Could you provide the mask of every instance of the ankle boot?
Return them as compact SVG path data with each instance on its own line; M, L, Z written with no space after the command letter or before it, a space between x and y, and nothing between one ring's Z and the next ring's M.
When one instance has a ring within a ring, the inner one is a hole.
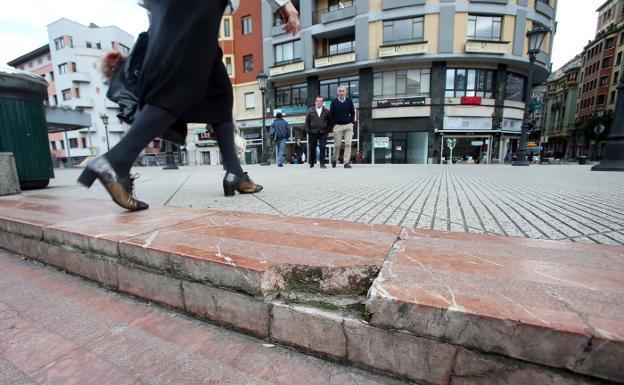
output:
M246 172L242 176L238 176L232 173L228 172L225 176L223 180L224 196L234 196L236 191L242 194L247 194L256 193L262 190L263 186L256 184L251 180Z
M88 163L85 169L77 181L87 187L91 187L95 180L99 179L102 183L114 202L125 209L132 211L146 210L149 206L145 203L137 199L134 195L134 180L138 177L127 175L129 176L119 177L111 165L104 156L100 156Z

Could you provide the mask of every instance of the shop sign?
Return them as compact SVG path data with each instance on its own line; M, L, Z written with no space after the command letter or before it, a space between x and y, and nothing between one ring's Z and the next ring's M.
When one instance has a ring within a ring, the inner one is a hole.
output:
M315 68L319 68L334 65L348 63L356 61L356 52L351 52L347 53L327 56L315 59L314 64Z
M416 43L414 44L391 45L383 46L379 46L379 57L383 58L386 57L390 57L408 55L421 54L425 54L428 50L428 43Z
M461 104L464 105L481 105L482 103L482 99L481 97L473 96L464 96L462 97L461 98Z
M471 144L473 146L481 146L485 143L482 141L476 140L478 141L472 141Z
M274 110L280 112L284 115L291 115L306 114L308 110L308 106L292 106L290 107L281 107L278 111L278 109ZM274 112L275 116L277 112Z
M420 106L426 104L426 97L411 97L409 98L403 98L385 99L381 99L377 100L377 107L380 108L398 107L411 106Z
M269 75L271 76L275 76L288 73L305 70L304 69L304 64L303 60L298 62L290 63L269 68Z
M257 139L261 138L261 134L259 133L243 133L243 138L247 140Z
M388 137L374 137L374 148L390 149L390 138Z
M501 54L506 54L507 52L508 43L506 42L477 41L466 41L466 52L471 53L478 53Z

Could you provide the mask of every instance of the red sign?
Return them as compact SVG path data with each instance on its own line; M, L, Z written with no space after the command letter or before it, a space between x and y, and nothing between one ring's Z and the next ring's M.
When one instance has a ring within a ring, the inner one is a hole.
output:
M482 98L480 97L463 96L465 97L461 97L461 104L464 105L481 105L482 101Z

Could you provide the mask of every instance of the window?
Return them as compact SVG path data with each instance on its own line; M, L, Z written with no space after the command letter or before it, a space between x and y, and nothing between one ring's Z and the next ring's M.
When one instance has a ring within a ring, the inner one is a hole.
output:
M229 18L224 18L223 21L223 36L226 37L231 37L231 22Z
M71 62L71 66L72 72L77 72L76 62L75 64L75 62Z
M120 43L119 42L119 46L121 53L125 55L126 56L128 56L130 52L130 48Z
M605 99L606 99L604 94L599 94L601 95L598 95L596 103L598 105L604 105L605 103Z
M54 81L54 73L53 71L49 73L50 77L50 81Z
M96 48L99 49L101 49L101 42L97 42L96 44Z
M247 16L242 18L242 23L243 35L250 35L252 32L252 20L251 16Z
M606 40L605 49L609 49L610 48L614 45L614 40L615 40L614 38L610 38Z
M65 148L65 144L64 140L60 140L60 145L62 150L66 149Z
M40 58L42 57L38 58L37 62L38 64L42 64L42 58Z
M57 95L55 95L53 96L54 104L54 105L58 105L58 99Z
M69 140L69 144L70 148L77 148L78 146L78 142L77 138L70 138Z
M468 24L468 39L477 40L501 40L501 34L502 16L497 16L469 15Z
M81 137L82 147L83 148L87 148L87 144L86 139L84 136L82 139Z
M487 70L465 69L447 69L446 80L446 84L445 97L477 96L487 98L493 98L494 89L493 76L493 71Z
M353 6L353 1L351 0L329 0L328 5L329 5L328 9L330 12L333 11Z
M355 51L355 36L343 36L345 37L332 38L327 40L328 45L326 54L330 55L334 55L338 54L351 52Z
M525 87L526 81L525 77L517 74L511 73L507 73L506 77L506 81L505 100L524 101L525 95Z
M88 41L86 43L86 47L88 48L92 48L92 43Z
M80 89L78 88L74 88L74 93L75 97L79 99L80 97Z
M293 106L307 106L307 86L306 82L301 84L297 84L291 85L286 86L276 87L275 97L276 97L275 103L276 107Z
M246 73L253 72L253 55L247 55L243 57L244 67L244 72Z
M624 44L624 32L623 32L621 33L620 34L620 44ZM623 11L624 13L624 9L623 7Z
M60 65L58 65L58 68L60 75L68 73L67 72L67 65L68 64L64 63Z
M61 37L54 39L55 50L59 50L65 47L64 38L62 37Z
M624 53L620 52L617 54L616 61L615 65L620 65L622 60L622 56L623 54Z
M610 94L610 99L609 104L614 104L616 95L616 92L614 91L613 90Z
M615 85L617 85L619 81L619 72L615 72L614 74L613 83Z
M377 72L374 75L374 98L380 98L404 97L419 96L428 96L430 91L430 69L409 69L404 70Z
M337 89L339 85L345 86L347 93L347 97L352 98L359 98L359 76L353 76L351 77L347 77L324 80L320 81L320 94L324 99L328 100L332 100L338 97L337 93Z
M244 94L245 102L245 108L247 109L251 109L255 108L255 95L252 91L251 93L246 93Z
M230 57L225 57L225 64L226 70L228 75L231 76L233 75L233 71L232 58Z
M71 36L67 36L68 43L69 47L73 47L71 48L75 47L73 45L73 38Z
M609 78L607 76L603 76L600 78L599 87L603 87L608 85L609 83Z
M57 150L56 143L55 141L51 141L50 143L52 151L53 151Z
M64 101L71 100L72 98L71 91L70 89L66 89L62 91L62 97Z
M282 16L280 11L278 9L273 15L273 26L280 26L284 24L285 23L284 20L283 16Z
M423 41L424 17L417 17L406 19L383 21L383 44L402 42L405 41Z
M610 61L611 57L606 57L608 58L603 59L602 63L602 67L603 69L608 67L610 65Z
M281 44L275 45L275 63L284 63L301 59L301 40L297 40Z

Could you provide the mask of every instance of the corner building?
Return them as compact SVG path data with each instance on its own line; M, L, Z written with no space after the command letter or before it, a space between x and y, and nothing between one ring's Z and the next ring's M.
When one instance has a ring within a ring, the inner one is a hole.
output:
M265 68L272 86L267 98L268 106L275 111L281 111L294 127L293 137L306 139L302 129L306 107L313 105L315 96L320 95L327 99L336 97L336 86L343 84L356 105L357 115L352 155L363 149L368 163L437 163L450 161L449 139L454 139L453 160L467 163L500 162L508 151L515 152L519 140L529 62L526 33L537 23L544 24L552 31L546 38L534 66L534 84L543 83L551 72L550 55L555 26L556 0L351 0L309 0L298 2L303 30L295 37L283 33L279 14L272 14L269 6L263 3L263 49ZM332 155L333 143L330 137L326 158Z

